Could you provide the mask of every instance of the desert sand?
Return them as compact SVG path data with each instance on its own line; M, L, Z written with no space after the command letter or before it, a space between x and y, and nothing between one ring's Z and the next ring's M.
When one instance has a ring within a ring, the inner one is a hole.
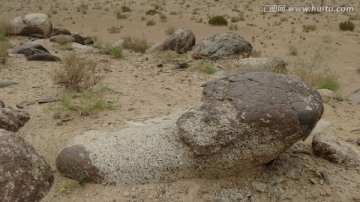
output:
M17 1L0 1L0 15L10 19L17 16L32 12L40 12L50 14L54 27L67 29L88 36L96 36L101 44L111 44L128 35L145 38L152 43L162 43L167 37L165 30L170 27L188 29L194 32L197 42L215 34L229 31L229 26L218 27L207 24L209 16L220 15L228 16L229 23L231 17L241 16L241 21L230 23L237 26L239 30L231 30L250 41L256 51L261 51L261 57L278 57L286 60L290 71L300 59L308 61L320 50L324 55L324 64L337 75L340 87L336 92L341 99L324 103L325 111L322 119L331 123L336 129L336 136L355 145L360 136L360 103L346 101L346 96L360 88L360 17L358 0L322 1L324 5L335 6L346 5L355 7L355 12L307 14L303 13L260 13L262 1L197 0L185 1L167 1L93 0L87 1L69 0L57 1L33 0L19 0ZM81 56L94 60L105 72L105 79L101 82L114 90L107 95L107 100L116 102L116 108L112 110L101 110L84 117L77 112L64 112L71 118L58 127L54 114L49 104L37 104L38 100L49 97L58 97L66 93L64 87L54 84L50 74L62 63L51 62L27 61L23 55L11 55L6 64L0 66L0 80L17 81L18 85L0 89L0 97L7 106L14 106L25 101L29 104L24 108L31 114L31 119L18 133L35 147L39 154L45 157L54 170L56 156L74 137L88 130L119 131L129 123L169 114L183 109L197 102L201 98L202 84L223 75L229 61L218 61L214 65L220 67L215 74L211 75L189 69L182 71L174 70L171 62L162 61L153 54L141 54L125 51L125 58L115 59L109 56L89 52L86 47L73 44L74 51ZM291 201L360 201L360 169L333 164L312 154L310 134L306 141L297 143L277 160L272 166L265 166L223 179L190 179L166 183L126 186L128 185L104 185L88 184L81 186L76 182L63 177L55 171L55 182L50 192L42 201L214 201ZM55 44L46 40L41 42L55 55L62 57L66 55L67 51L58 50ZM275 4L285 3L292 6L320 5L320 1L280 1ZM351 32L339 30L339 23L350 18L355 23L355 30ZM125 13L128 17L124 19L116 19L115 11L124 5L128 6L133 11ZM28 37L11 36L11 42L14 46L29 42ZM144 15L146 11L157 7L166 17ZM326 171L331 183L325 183L315 174L319 171ZM67 194L60 192L64 182L75 185ZM316 25L315 31L303 32L303 25ZM119 33L109 33L108 29L113 26L122 28ZM82 3L89 7L83 13L76 10ZM297 55L289 54L290 46L296 47ZM259 183L267 186L263 190L256 188ZM155 25L147 26L148 20L155 20Z

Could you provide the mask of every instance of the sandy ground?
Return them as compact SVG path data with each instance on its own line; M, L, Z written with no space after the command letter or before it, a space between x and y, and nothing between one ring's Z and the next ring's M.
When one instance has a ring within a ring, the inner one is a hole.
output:
M10 18L30 12L42 12L50 14L55 27L61 27L90 36L96 36L104 43L113 43L121 37L128 35L147 38L149 42L160 43L166 38L165 29L169 27L180 27L192 30L196 34L197 41L221 32L229 31L229 27L215 27L207 24L208 17L217 14L233 17L243 13L244 21L235 22L239 29L234 31L252 43L255 50L261 51L261 57L280 57L287 61L290 70L300 58L308 61L320 46L328 48L325 62L332 71L336 72L341 86L337 93L344 98L350 93L360 88L360 74L357 69L360 68L360 22L359 11L348 13L322 13L318 14L290 13L277 14L269 13L262 15L260 11L262 2L221 0L163 1L74 1L70 0L58 1L30 0L0 1L0 16ZM59 127L49 104L37 105L37 100L49 97L57 97L66 93L63 87L54 84L51 78L52 71L60 67L61 63L27 61L23 55L12 55L7 64L0 66L0 80L17 81L18 85L0 89L0 98L10 107L25 101L30 104L24 108L31 114L31 120L19 131L20 135L30 142L55 170L55 158L62 148L76 136L88 130L117 131L125 127L128 122L144 120L177 111L191 105L200 99L202 90L201 85L222 73L207 75L202 72L191 70L178 71L173 69L173 64L162 61L152 54L136 54L127 52L124 59L113 59L108 56L89 52L83 47L74 45L76 52L81 56L93 59L103 70L105 78L102 82L113 89L106 99L117 102L117 109L100 111L84 117L77 112L66 112L72 119ZM343 167L315 157L311 152L311 136L305 141L297 144L284 154L272 165L240 173L236 176L224 179L192 179L166 183L131 186L119 185L100 185L88 184L82 186L55 173L55 183L50 192L42 201L238 201L242 198L246 201L360 201L360 169ZM336 135L340 138L355 144L360 137L360 104L346 101L333 101L326 104L323 119L333 124L337 129ZM343 32L338 29L338 24L351 17L355 25L355 32ZM167 17L166 22L162 22L158 15L145 17L145 12L159 5ZM360 9L360 2L356 0L344 1L323 1L328 6L348 5ZM126 19L116 19L114 12L123 5L128 5L132 10ZM67 52L56 49L56 44L45 41L39 41L54 54L63 57ZM291 6L313 4L318 5L319 1L305 1L286 1ZM64 182L76 185L68 194L59 193ZM326 171L331 184L324 182L315 174L320 171ZM11 42L15 45L28 42L26 37L12 37ZM89 5L86 14L78 13L76 9L82 2ZM316 25L316 30L308 33L303 32L303 25ZM122 26L120 33L110 34L107 29L113 26ZM298 55L294 56L289 55L290 44L298 49ZM145 26L150 18L157 23L153 26ZM263 190L256 190L259 183L267 187ZM218 62L217 65L223 67L227 62ZM164 63L164 67L156 67ZM197 22L203 18L203 23Z

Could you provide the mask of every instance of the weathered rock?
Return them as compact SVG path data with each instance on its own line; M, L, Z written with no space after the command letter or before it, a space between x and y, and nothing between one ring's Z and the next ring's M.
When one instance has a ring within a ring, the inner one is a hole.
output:
M0 129L0 201L40 201L45 196L52 186L54 179L51 168L46 162L35 150L32 146L25 142L23 138L14 133Z
M106 183L137 184L175 180L184 178L205 177L213 178L237 174L242 169L253 167L269 162L299 139L306 138L322 114L323 107L320 95L315 90L303 83L285 75L264 73L250 73L240 77L232 77L208 83L204 90L204 96L201 103L181 112L143 122L133 123L127 128L115 133L107 133L95 131L91 131L79 136L59 154L56 161L59 172L76 180L79 173L89 182ZM197 137L198 142L206 142L196 149L209 155L198 155L193 146L189 147L192 141L183 142L185 135L188 140L200 133L204 138ZM192 118L196 113L200 114L210 112L207 116L200 121ZM197 133L190 137L184 133L193 131ZM211 145L206 145L209 141Z
M40 104L44 104L48 103L57 102L59 99L55 97L48 97L46 98L41 99L37 102Z
M288 72L285 61L279 58L275 57L276 58L245 58L236 60L233 64L233 71L230 71L229 75L240 73L253 72L258 71L256 72L265 71L279 73L287 74Z
M44 35L40 34L30 34L29 37L36 39L45 39L46 37Z
M58 61L62 60L58 57L47 53L35 53L37 54L29 55L27 58L27 60L32 61Z
M180 54L184 53L192 49L196 42L196 40L195 36L193 32L189 30L186 30L181 28L179 29L178 29L168 38L163 42L162 46L162 50L171 50L176 52Z
M360 166L360 150L359 150L353 145L347 142L337 138L331 135L327 135L322 133L319 133L314 136L312 144L312 147L315 155L323 158L329 161L334 163L347 165L350 166Z
M349 101L360 102L360 89L357 90L350 94L347 98Z
M12 81L0 80L0 88L8 87L9 86L16 85L19 83Z
M53 26L52 28L52 23L48 15L41 13L32 13L22 16L18 17L10 21L11 27L11 33L15 35L20 35L29 36L32 34L40 34L46 36L47 36L52 32Z
M246 58L250 56L252 51L252 45L247 41L240 36L234 33L228 32L229 33L217 34L207 39L202 40L193 50L192 57L195 59L205 59L216 60L242 56L242 58Z
M0 129L2 129L15 132L19 130L22 126L24 126L26 122L30 120L30 115L25 111L13 108L6 108L2 107L4 108L0 108Z
M210 82L206 84L201 104L195 107L180 117L177 123L180 130L180 137L193 151L196 155L213 157L227 166L250 166L263 164L270 161L296 142L301 139L306 139L311 132L322 115L323 111L322 99L317 91L308 85L300 81L282 74L255 72L237 76L232 76Z
M86 45L85 42L84 38L82 36L78 35L73 35L74 39L74 42L78 43L82 45Z
M50 41L55 42L61 45L69 43L75 42L75 38L73 36L67 35L57 35L52 37L51 36Z
M10 53L15 54L28 54L28 52L45 52L49 53L49 51L41 45L39 44L26 44L22 45L11 50Z

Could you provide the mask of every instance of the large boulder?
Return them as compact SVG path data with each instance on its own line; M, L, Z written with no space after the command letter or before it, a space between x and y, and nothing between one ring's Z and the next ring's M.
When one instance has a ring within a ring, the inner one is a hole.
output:
M243 169L264 164L272 160L297 141L306 138L322 115L323 109L320 95L312 88L302 82L281 74L261 73L250 73L242 76L230 77L214 81L207 84L204 89L204 94L201 102L181 112L143 122L132 123L129 127L114 133L91 131L75 138L58 156L56 160L59 172L68 177L89 182L104 183L137 184L160 182L185 178L204 177L213 178L237 174Z
M51 33L53 28L52 23L48 15L41 13L31 13L15 18L10 22L11 26L11 34L18 35L30 36L32 34L40 34L46 36L47 36Z
M14 133L0 129L0 201L39 201L44 197L51 187L54 179L51 168L39 154L35 150L32 146L25 142L23 138Z
M334 163L341 164L349 166L360 166L360 150L356 148L356 146L342 140L331 135L326 134L322 133L319 133L314 136L312 144L312 148L315 155L323 158L329 161Z
M250 56L252 51L252 45L247 41L240 36L231 32L226 33L217 34L207 39L202 40L193 50L192 57L195 59L206 59L215 60L231 58L236 58L240 56L243 58L246 58Z
M180 54L187 52L187 51L192 49L196 42L196 40L195 36L193 32L189 30L186 30L181 28L179 29L178 29L168 38L163 42L162 46L162 50L171 50L176 52Z
M30 120L30 116L26 111L9 107L2 107L4 108L0 108L0 129L2 129L15 132L19 130L22 126L24 126L26 122Z
M237 76L227 77L207 83L203 91L202 103L187 112L180 117L177 123L180 130L179 134L181 138L192 150L198 156L214 156L226 166L232 165L234 166L259 165L272 160L290 146L299 140L307 138L322 115L323 111L322 99L318 92L310 86L300 81L282 74L259 72L255 72Z

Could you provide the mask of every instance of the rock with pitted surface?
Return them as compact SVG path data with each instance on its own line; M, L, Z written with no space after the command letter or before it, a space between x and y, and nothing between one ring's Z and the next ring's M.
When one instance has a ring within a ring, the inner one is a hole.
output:
M46 36L47 36L52 32L53 28L52 23L48 15L41 13L30 13L23 16L17 17L10 21L11 29L11 34L18 35L29 36L33 34L40 34Z
M15 132L19 130L22 126L24 126L26 122L30 120L30 116L26 111L9 107L3 107L1 108L0 109L0 129L2 129Z
M14 133L0 129L0 201L40 201L45 196L52 186L54 178L51 168L44 159L37 153L33 147L26 142L18 135Z
M33 55L29 53L45 53L43 52L49 53L49 52L46 48L39 44L35 44L29 43L31 44L25 44L15 48L10 51L10 53L14 54L18 54L31 55Z
M332 135L321 133L319 133L314 136L312 144L312 148L315 155L323 158L329 161L334 163L341 164L349 166L360 166L360 151L353 145L340 139L335 137Z
M179 29L178 29L168 38L163 42L162 46L162 50L171 50L176 52L180 54L187 52L187 51L192 49L196 42L196 40L195 36L193 32L189 30L186 30L181 28Z
M240 36L231 32L226 33L217 34L207 39L202 40L193 50L192 57L195 59L204 59L217 60L231 58L237 58L240 56L244 58L250 57L252 50L252 45L247 41Z
M282 74L259 72L253 72L238 76L232 76L207 83L203 91L202 103L187 112L180 117L177 123L180 130L179 135L184 142L191 148L195 155L218 159L214 161L214 166L218 169L229 167L243 166L243 167L263 164L270 161L296 142L302 139L306 139L313 129L323 113L323 106L321 97L317 91L303 82ZM215 162L222 162L217 165Z

